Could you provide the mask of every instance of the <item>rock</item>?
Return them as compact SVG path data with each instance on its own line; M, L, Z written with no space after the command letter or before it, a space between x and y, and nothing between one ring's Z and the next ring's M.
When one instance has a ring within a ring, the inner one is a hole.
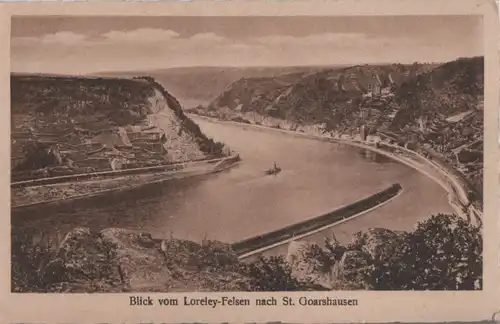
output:
M239 268L240 264L237 257L229 245L216 241L205 241L203 245L188 241L172 239L162 240L154 240L150 234L125 229L115 228L105 229L99 232L94 232L87 228L76 228L65 236L56 252L52 253L33 276L40 277L43 284L39 289L49 292L155 292L178 291L243 291L251 289L250 280ZM33 289L35 287L14 287L17 291ZM34 241L39 240L38 236Z
M365 232L357 234L352 245L356 247L363 252L368 254L373 260L385 260L394 255L401 246L404 236L400 233L386 229L378 228L371 228Z
M224 145L223 144L222 150L222 154L225 156L230 156L231 154L231 150L228 146Z
M322 258L315 258L314 250L320 254L322 250L317 245L302 241L293 241L290 242L287 254L287 261L292 268L292 272L291 274L293 278L301 282L305 282L320 287L331 289L331 274L330 265L325 265Z
M301 255L301 251L305 248L309 247L310 243L303 241L293 241L289 243L286 260L291 265L293 265L298 259Z
M92 291L92 286L99 287L117 286L121 284L121 280L117 265L113 257L113 253L114 247L110 244L102 239L98 233L93 233L87 228L77 228L69 232L61 243L57 257L60 261L51 260L55 263L61 262L64 269L64 277L59 280L66 280L70 282L88 282L86 288Z
M129 230L123 229L110 228L104 230L100 233L105 241L115 246L116 261L120 270L120 275L131 291L149 291L149 288L155 287L159 287L165 290L172 280L172 272L167 266L165 256L154 243L150 235Z

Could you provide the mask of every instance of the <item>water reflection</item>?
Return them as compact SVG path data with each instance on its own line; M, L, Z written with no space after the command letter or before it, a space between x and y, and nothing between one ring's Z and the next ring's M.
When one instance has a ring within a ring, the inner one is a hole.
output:
M370 161L379 164L396 163L394 160L386 156L367 149L360 149L359 152L359 156L364 159L368 161Z

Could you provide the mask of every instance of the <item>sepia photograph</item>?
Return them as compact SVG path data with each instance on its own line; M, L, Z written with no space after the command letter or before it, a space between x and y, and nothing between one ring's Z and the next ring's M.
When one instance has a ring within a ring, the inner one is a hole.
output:
M17 293L226 292L257 292L364 290L483 290L484 49L482 16L436 16L344 16L340 17L258 16L119 16L25 16L11 18L10 106L11 292ZM346 302L329 297L302 301L311 305L327 305Z

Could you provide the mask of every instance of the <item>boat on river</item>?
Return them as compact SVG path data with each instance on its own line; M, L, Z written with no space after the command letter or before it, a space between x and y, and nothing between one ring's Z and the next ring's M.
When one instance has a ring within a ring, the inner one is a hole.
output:
M278 167L276 163L274 163L274 167L265 171L266 175L275 175L281 172L283 170L279 167Z

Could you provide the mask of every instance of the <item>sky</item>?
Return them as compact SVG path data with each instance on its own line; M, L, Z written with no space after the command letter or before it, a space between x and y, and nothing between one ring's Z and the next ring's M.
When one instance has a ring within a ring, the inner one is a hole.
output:
M191 66L287 66L387 63L444 62L458 58L483 55L481 19L473 16L416 16L354 17L176 17L16 17L12 18L11 41L11 72L33 73L88 74L105 71L139 71Z

